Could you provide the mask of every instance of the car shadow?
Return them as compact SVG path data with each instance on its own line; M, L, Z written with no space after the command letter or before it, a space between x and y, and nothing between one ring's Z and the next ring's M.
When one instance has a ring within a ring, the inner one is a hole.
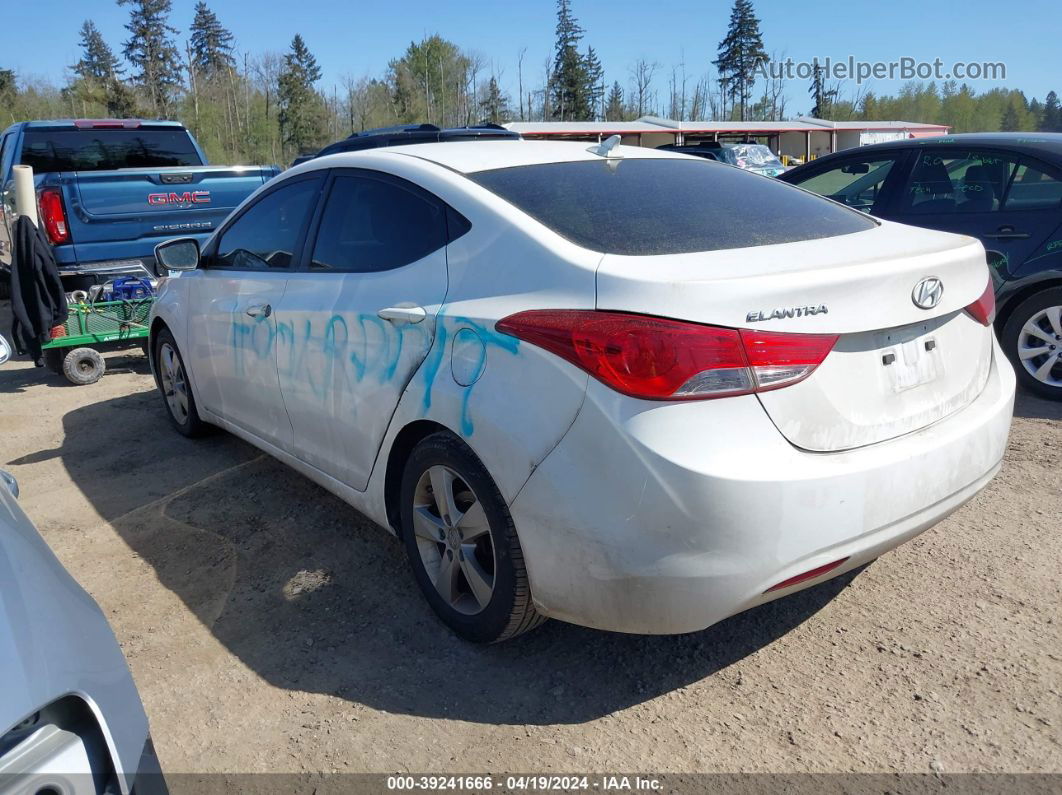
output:
M514 641L485 648L460 641L438 622L415 587L400 544L353 509L288 468L223 432L201 440L186 440L171 429L156 393L140 393L80 407L64 416L64 445L19 460L60 455L73 481L134 551L236 657L276 687L328 694L390 712L495 724L580 723L631 706L714 674L775 641L824 607L857 576L857 572L734 617L704 632L680 636L634 636L595 631L554 621ZM121 443L114 442L114 429L121 428Z
M1029 419L1062 420L1062 401L1049 400L1036 396L1024 389L1019 387L1016 397L1014 412L1016 416Z

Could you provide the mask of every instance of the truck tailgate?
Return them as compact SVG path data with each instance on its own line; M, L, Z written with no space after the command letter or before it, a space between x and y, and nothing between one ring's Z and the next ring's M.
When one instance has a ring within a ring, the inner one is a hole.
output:
M171 169L123 169L111 171L74 172L60 177L67 187L68 212L74 244L155 237L170 237L184 232L212 230L247 196L275 174L274 169L258 167L197 166Z

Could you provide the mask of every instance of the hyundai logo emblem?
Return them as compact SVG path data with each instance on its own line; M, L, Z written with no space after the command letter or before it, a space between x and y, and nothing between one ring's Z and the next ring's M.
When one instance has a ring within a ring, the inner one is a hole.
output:
M937 306L942 298L943 292L943 285L940 279L935 277L930 277L920 280L913 289L912 296L913 303L921 309L929 310Z

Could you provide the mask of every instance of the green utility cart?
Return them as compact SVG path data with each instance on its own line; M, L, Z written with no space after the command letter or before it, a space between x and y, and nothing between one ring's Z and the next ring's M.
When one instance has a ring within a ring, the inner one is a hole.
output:
M47 365L76 385L92 384L99 380L105 372L105 362L99 351L141 346L146 352L149 333L148 320L154 297L90 303L74 303L69 305L69 317L64 326L58 326L52 330L52 340L42 347Z

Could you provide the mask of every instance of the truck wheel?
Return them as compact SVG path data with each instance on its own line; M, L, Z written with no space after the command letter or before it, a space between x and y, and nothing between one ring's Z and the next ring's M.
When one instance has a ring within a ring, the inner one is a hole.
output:
M62 365L62 372L69 381L76 385L87 385L97 382L103 375L105 371L105 363L101 355L96 350L89 348L75 348L65 355Z
M406 465L401 486L401 531L417 584L434 611L454 632L472 642L491 643L506 640L538 626L545 620L532 603L523 554L509 511L492 478L469 448L448 432L431 434L415 447Z

